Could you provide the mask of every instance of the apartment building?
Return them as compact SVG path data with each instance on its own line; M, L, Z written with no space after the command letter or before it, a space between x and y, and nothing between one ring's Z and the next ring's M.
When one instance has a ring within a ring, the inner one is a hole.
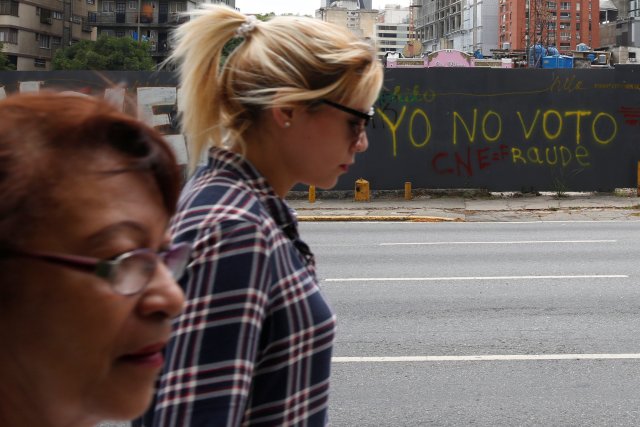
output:
M625 64L630 63L636 64L640 62L640 1L636 0L600 0L600 47L608 49L611 53L612 57L612 62Z
M375 25L375 40L377 48L377 55L379 59L384 58L387 52L401 52L410 40L410 9L396 4L388 4L383 11L378 14L378 21Z
M362 0L341 0L330 2L328 7L322 7L316 11L316 18L328 22L347 28L355 34L361 37L375 39L375 26L378 15L378 10L364 9L361 8L364 4Z
M91 23L97 27L97 36L104 35L119 37L127 37L148 42L152 57L159 63L166 59L172 47L170 43L170 33L172 29L189 19L184 13L197 7L201 0L97 0L97 11L92 15ZM235 8L235 0L214 0L206 3L223 4Z
M517 50L523 50L534 44L541 44L546 47L553 46L564 54L576 49L577 44L583 43L591 47L595 48L600 46L599 16L600 15L599 0L567 0L561 1L539 0L499 0L499 42L502 47Z
M24 71L47 70L51 69L51 61L57 49L81 40L90 39L95 36L89 17L96 7L95 0L0 0L0 42L5 46L3 50L18 71Z
M422 41L425 50L432 51L444 49L455 49L467 52L474 52L478 50L485 55L489 55L491 50L497 48L498 42L497 32L498 10L498 0L413 0L414 22L417 38Z

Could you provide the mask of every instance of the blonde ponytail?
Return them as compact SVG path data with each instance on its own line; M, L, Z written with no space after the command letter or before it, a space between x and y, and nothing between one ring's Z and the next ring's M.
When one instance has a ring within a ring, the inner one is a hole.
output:
M373 46L344 28L316 19L294 16L281 16L262 23L225 6L204 4L200 9L190 13L192 19L178 28L175 34L175 50L170 60L178 61L180 73L182 125L189 145L190 165L192 171L209 145L222 146L228 141L230 145L243 145L246 129L257 125L260 114L263 110L275 107L291 107L313 103L319 99L325 98L340 102L347 100L364 104L374 104L382 83L382 70ZM245 39L230 55L222 67L220 63L223 46L236 35Z
M169 60L179 62L182 126L188 142L189 150L189 164L191 171L196 167L204 152L209 146L222 144L221 118L220 89L220 61L224 45L235 36L237 30L246 20L246 16L230 8L206 4L200 9L190 12L191 20L177 28L174 34L174 52Z

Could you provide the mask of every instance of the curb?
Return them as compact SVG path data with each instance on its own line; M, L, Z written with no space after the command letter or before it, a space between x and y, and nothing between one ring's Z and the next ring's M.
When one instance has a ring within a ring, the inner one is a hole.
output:
M453 218L429 216L379 216L371 215L369 216L363 215L302 215L297 217L299 222L327 222L331 221L336 222L364 222L368 221L373 222L464 222L464 219L460 218Z

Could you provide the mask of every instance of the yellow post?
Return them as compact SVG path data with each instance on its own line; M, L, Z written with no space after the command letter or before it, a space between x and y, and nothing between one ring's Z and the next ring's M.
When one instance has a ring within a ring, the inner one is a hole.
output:
M355 187L355 196L354 194L355 201L370 201L369 182L361 178L355 181Z
M404 188L405 192L404 196L405 200L411 200L412 198L412 188L411 182L405 182L405 186Z
M637 196L640 197L640 162L639 160L637 167Z
M315 187L314 185L310 185L309 188L309 193L308 195L309 203L314 203L316 199L316 194Z

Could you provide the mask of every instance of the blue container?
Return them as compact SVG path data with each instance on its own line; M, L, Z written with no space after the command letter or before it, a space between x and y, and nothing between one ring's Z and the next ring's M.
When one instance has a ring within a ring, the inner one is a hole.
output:
M542 58L542 68L548 68L546 69L557 68L573 68L573 57L568 56L564 55L555 55L553 56L546 56Z
M556 68L560 68L559 65L559 56L544 56L542 59L542 68L547 69Z
M573 59L575 59L571 56L561 55L559 58L558 64L558 68L573 68Z

